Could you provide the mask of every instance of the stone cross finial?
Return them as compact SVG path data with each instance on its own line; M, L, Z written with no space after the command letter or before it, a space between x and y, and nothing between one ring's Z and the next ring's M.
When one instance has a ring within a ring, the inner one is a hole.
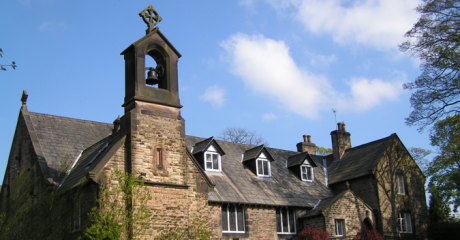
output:
M23 90L23 93L21 99L22 105L26 105L27 100L28 96L28 95L26 90Z
M348 181L346 183L347 189L350 189L350 185Z
M141 16L144 22L147 24L148 28L146 31L146 35L155 30L155 27L162 19L152 5L150 5L150 6L146 8L141 12L140 11L139 16Z

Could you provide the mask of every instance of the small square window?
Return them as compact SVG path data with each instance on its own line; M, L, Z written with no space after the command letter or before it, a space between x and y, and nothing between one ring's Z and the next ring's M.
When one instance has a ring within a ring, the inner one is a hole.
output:
M301 166L301 173L302 181L313 181L314 179L313 171L313 167L309 164L304 164L302 165Z
M339 237L341 236L345 236L345 228L344 219L336 219L335 222L335 235Z
M257 159L257 175L259 176L270 177L271 175L270 170L271 172L270 166L270 162L266 159Z
M399 213L400 233L412 233L411 217L409 213Z
M221 163L220 165L221 158L219 154L218 153L206 152L205 155L205 170L208 171L221 171Z

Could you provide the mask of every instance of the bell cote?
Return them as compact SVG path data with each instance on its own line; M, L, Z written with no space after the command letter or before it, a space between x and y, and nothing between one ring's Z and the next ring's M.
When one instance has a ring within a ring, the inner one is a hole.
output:
M158 27L154 27L158 22L162 20L152 6L150 6L139 14L147 25L146 35L132 44L120 54L124 55L125 65L125 95L123 107L125 107L125 112L129 112L133 101L139 101L164 105L178 108L182 107L180 103L178 91L178 70L177 63L181 55L161 32ZM157 66L151 66L145 63L151 62Z

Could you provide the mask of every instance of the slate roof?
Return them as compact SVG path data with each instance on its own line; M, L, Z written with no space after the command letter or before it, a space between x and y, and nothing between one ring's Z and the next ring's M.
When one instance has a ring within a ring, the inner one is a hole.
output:
M112 134L113 125L111 124L76 119L39 113L29 112L30 117L44 155L47 164L49 169L49 176L44 177L51 178L56 182L60 182L59 173L67 170L67 167L74 161L81 151L89 147L104 138Z
M215 141L214 137L211 137L195 144L192 154L195 154L203 152L208 148L211 143ZM226 155L217 143L216 146L215 146L220 153L222 155Z
M332 184L367 175L375 168L382 157L385 151L391 142L391 141L397 134L393 134L388 137L384 138L365 144L352 148L346 150L341 160L336 160L328 166L329 184Z
M208 174L208 176L216 185L214 189L207 195L210 202L223 202L262 205L288 206L307 207L312 207L321 199L331 196L329 189L325 185L318 181L314 185L304 183L285 167L286 161L288 157L298 153L295 152L271 148L265 148L274 159L271 163L271 172L272 176L269 178L259 178L241 162L243 153L247 154L247 150L254 149L255 146L221 141L216 141L226 154L225 156L221 156L222 174ZM203 138L186 136L186 142L187 148L191 149L196 143L203 141ZM257 146L253 152L261 153L263 146ZM322 156L320 161L315 162L318 166L322 166Z
M309 163L310 161L315 168L316 166L316 164L310 160L312 160L312 157L306 152L302 152L288 158L288 162L287 166L290 167L294 166L298 166L302 164L304 164L303 163L305 159L309 159ZM322 158L321 159L322 161Z
M116 135L111 135L101 140L93 145L82 151L80 157L76 161L75 165L70 170L69 174L63 180L59 187L60 191L65 191L74 187L80 183L88 172L92 172L104 158L112 148L118 149L120 145L116 143L120 142L120 134L114 134Z

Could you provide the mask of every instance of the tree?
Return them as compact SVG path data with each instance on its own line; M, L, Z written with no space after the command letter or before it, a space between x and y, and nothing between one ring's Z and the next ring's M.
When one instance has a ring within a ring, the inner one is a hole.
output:
M319 146L316 146L316 155L325 156L329 155L333 153L333 150L331 148L327 148Z
M18 66L14 63L16 62L14 61L11 62L13 63L8 65L0 64L0 70L2 70L6 71L6 67L5 69L4 66L10 66L14 69ZM0 57L4 57L2 55L3 51L0 47Z
M426 159L426 157L432 153L432 152L433 151L418 147L411 147L409 150L409 151L411 155L418 165L425 175L426 175L430 164L429 160Z
M422 74L416 78L414 82L403 84L404 89L416 90L411 97L410 101L413 109L406 121L409 126L418 125L420 130L427 126L432 124L446 116L451 116L460 112L460 44L460 1L456 0L423 0L423 3L416 8L416 11L420 13L421 17L405 35L409 39L400 46L400 50L420 59Z
M265 144L263 145L268 146L268 142L254 131L251 131L244 128L236 127L227 127L222 131L218 137L219 139L235 143L254 145L260 145Z
M429 207L429 211L430 223L446 222L448 220L448 216L450 211L450 209L447 203L443 199L439 192L438 192L436 187L431 181L429 185L430 196Z
M460 115L453 116L449 116L444 120L439 120L434 126L430 135L432 145L438 147L439 155L435 157L429 168L428 167L427 175L431 177L431 182L436 185L437 190L441 196L444 196L444 200L454 205L454 211L456 211L456 207L460 204L460 130Z

